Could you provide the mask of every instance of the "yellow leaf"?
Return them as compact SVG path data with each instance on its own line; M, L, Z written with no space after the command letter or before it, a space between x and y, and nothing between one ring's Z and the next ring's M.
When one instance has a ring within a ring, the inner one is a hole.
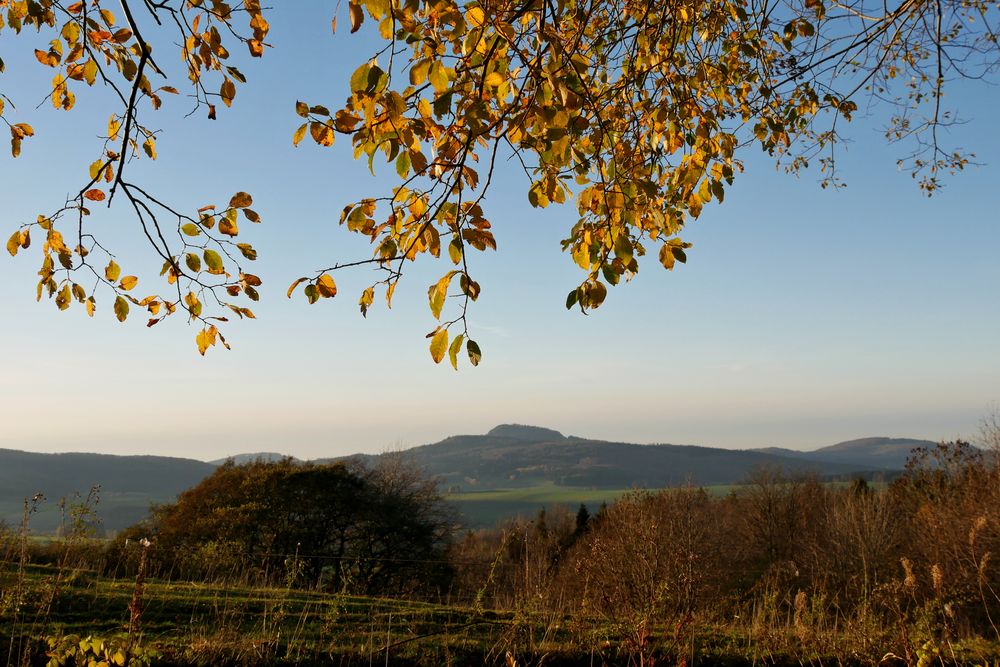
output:
M659 259L663 266L668 270L672 270L675 263L675 257L668 245L664 244L659 251Z
M71 46L79 40L80 30L78 23L71 20L64 24L61 31L61 35L69 46Z
M290 299L296 287L303 282L308 279L305 277L301 277L294 281L289 287L287 291L287 297Z
M109 282L113 282L117 281L120 275L120 268L114 260L111 260L105 270L105 274L106 278Z
M447 91L448 87L448 78L445 66L439 61L435 60L430 67L428 74L428 78L437 93L443 93Z
M316 282L316 286L320 296L327 298L331 298L337 295L337 288L333 279L329 274L323 273Z
M477 6L469 9L466 14L466 21L474 27L478 27L484 24L485 16L483 9Z
M6 247L11 256L15 256L16 255L21 244L21 236L20 232L14 232L7 242Z
M36 49L34 52L37 60L42 64L51 67L55 67L59 62L58 57L51 53L47 53Z
M307 132L309 127L309 123L304 123L297 129L293 135L293 145L297 146L305 136Z
M69 306L71 302L71 292L69 284L65 284L56 297L56 304L60 310L66 310Z
M120 286L123 290L128 291L132 289L137 285L138 279L136 276L129 275L122 278L120 282Z
M334 130L328 125L324 123L312 122L309 126L310 133L314 141L321 146L329 146L333 145L335 138Z
M428 293L429 303L432 313L436 319L440 319L440 315L447 296L447 292L454 272L450 272L429 288Z
M486 86L494 88L498 87L504 83L504 77L499 73L494 71L489 73L485 78L484 82Z
M86 309L88 316L93 317L95 311L96 305L95 301L93 297L89 297L85 303Z
M88 85L94 85L98 71L97 63L94 59L90 59L84 64L83 75L84 73L84 78Z
M232 217L228 216L222 218L219 222L218 231L222 234L234 237L238 235L238 226L236 223L235 214Z
M92 179L97 179L103 170L105 165L104 159L98 159L90 165L89 170L89 174Z
M448 346L448 334L447 329L442 328L433 334L430 345L430 353L435 363L440 363L443 359Z
M200 353L203 357L208 347L216 345L216 340L217 330L215 326L211 326L201 330L196 337L196 342Z
M155 142L154 138L150 135L143 144L143 148L148 157L154 160L156 159L156 155Z
M359 304L362 315L366 318L367 311L373 302L374 296L374 291L373 287L368 287L363 292L359 300Z

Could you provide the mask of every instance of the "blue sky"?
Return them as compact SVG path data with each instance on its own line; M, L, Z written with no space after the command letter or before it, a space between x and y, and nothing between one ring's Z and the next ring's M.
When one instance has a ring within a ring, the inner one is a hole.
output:
M588 316L563 309L565 295L581 277L558 243L575 220L573 206L535 210L526 201L527 184L515 169L504 170L487 202L500 252L476 258L472 268L484 290L471 315L472 333L485 351L482 366L455 371L431 362L423 335L435 326L426 305L426 288L445 267L415 268L400 287L391 313L380 303L362 320L356 308L367 274L340 274L340 297L313 306L283 297L290 280L340 259L366 257L369 245L336 226L340 208L363 193L381 193L392 183L389 166L371 176L342 140L331 150L291 146L296 98L336 106L346 97L346 78L371 49L367 37L328 30L332 9L324 3L295 3L307 20L293 27L289 10L273 12L271 40L278 46L261 61L236 60L250 81L214 124L200 114L185 120L186 102L172 99L153 119L164 131L156 164L136 164L133 176L188 208L225 200L235 190L251 191L265 223L247 231L260 253L257 271L265 281L257 321L227 327L233 349L197 356L193 329L178 320L147 330L141 317L121 325L106 311L90 321L79 307L64 313L34 299L35 256L0 259L0 349L5 350L0 380L0 448L167 454L209 459L239 452L269 450L311 457L420 445L457 433L480 433L501 422L535 423L573 434L618 440L750 447L774 445L811 448L869 434L942 439L974 434L979 420L1000 398L1000 261L996 188L1000 180L1000 135L991 122L1000 91L982 84L953 89L948 100L969 123L951 131L950 140L973 149L984 165L948 180L946 189L928 200L894 163L907 149L883 143L878 117L856 119L839 168L849 186L839 192L819 189L814 171L791 179L761 156L748 154L747 167L722 206L708 206L684 237L693 244L688 264L669 274L648 261L632 284L612 289L606 304ZM33 106L44 97L47 74L31 55L39 38L4 34L0 52L9 69L0 82L38 132L19 159L1 158L6 236L17 224L58 206L93 158L96 132L107 122L107 98L82 92L71 115ZM141 265L148 257L127 212L103 211L95 226L149 284L156 276Z

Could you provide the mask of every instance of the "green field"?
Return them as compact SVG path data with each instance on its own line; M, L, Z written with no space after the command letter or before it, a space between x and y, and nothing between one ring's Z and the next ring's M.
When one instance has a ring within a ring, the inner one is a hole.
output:
M532 518L542 509L563 506L575 512L580 504L585 504L592 514L596 513L602 503L610 503L632 489L619 488L601 489L563 486L552 483L547 483L536 486L469 491L447 494L447 499L456 505L470 528L491 527L504 520L517 517ZM711 495L723 496L737 489L740 485L717 485L702 488Z
M528 487L471 491L449 494L446 498L459 509L468 527L477 528L493 526L504 520L518 517L533 518L541 509L556 506L564 506L575 512L580 504L586 504L591 513L595 513L602 503L611 503L628 489L593 489L561 486L550 483L541 485Z

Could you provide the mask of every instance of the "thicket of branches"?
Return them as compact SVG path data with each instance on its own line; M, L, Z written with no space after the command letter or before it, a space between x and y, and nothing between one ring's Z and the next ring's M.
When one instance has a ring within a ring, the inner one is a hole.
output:
M537 613L570 630L582 646L601 646L607 639L631 655L647 659L665 655L675 658L705 650L737 655L775 653L801 658L827 655L876 662L889 653L910 664L934 658L969 660L969 649L1000 640L1000 571L993 559L1000 550L1000 468L995 453L957 441L916 453L903 476L886 488L874 488L860 480L847 487L832 487L807 478L790 478L775 470L760 470L745 487L725 498L714 498L697 488L633 492L588 520L584 512L553 511L494 530L469 535L455 547L458 586L469 592L479 590L479 604ZM718 645L723 637L731 637L732 646Z

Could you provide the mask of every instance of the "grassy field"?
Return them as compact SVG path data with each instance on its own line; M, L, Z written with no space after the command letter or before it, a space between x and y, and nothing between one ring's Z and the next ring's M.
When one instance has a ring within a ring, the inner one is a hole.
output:
M83 646L106 646L110 660L90 664L189 666L202 665L312 665L420 667L541 667L627 667L638 665L613 620L545 611L528 601L507 612L483 609L473 601L441 600L437 603L328 594L292 589L154 581L147 582L141 594L141 615L131 639L128 634L131 604L136 590L134 581L102 578L85 571L53 587L54 569L30 565L26 576L33 601L19 613L0 613L0 659L7 653L7 664L58 665L88 664L79 660L53 663L49 659L59 651L76 652ZM650 626L649 641L662 641L669 653L647 654L648 664L718 667L875 666L907 667L902 661L878 662L878 649L871 656L849 655L832 642L823 652L823 641L810 648L801 644L802 633L793 626L713 623L687 627L683 644L670 641L677 628ZM919 664L923 667L981 666L996 663L997 644L981 641L953 643L949 659ZM0 573L0 590L11 592L15 567ZM51 605L36 604L52 591ZM122 662L112 657L121 650Z
M447 495L447 499L455 504L464 516L468 526L473 528L493 526L505 519L520 516L530 518L536 516L540 509L556 506L564 506L575 512L580 504L585 504L592 515L596 513L602 503L610 503L631 489L621 488L600 489L562 486L552 483L527 487L465 491ZM704 486L705 491L712 495L723 496L737 489L739 485Z
M292 589L149 581L142 591L142 611L135 640L157 665L270 665L274 664L401 665L470 665L503 664L507 650L517 654L559 653L564 660L574 655L566 630L552 624L552 619L527 612L500 612L479 608L466 602L443 600L438 604L403 600L335 595ZM34 647L35 661L42 660L43 638L95 638L116 646L125 646L135 585L133 581L104 579L85 572L58 586L51 605L25 605L34 611L3 618L0 627L0 656L8 646ZM27 578L35 603L52 590L55 570L31 565ZM12 590L14 570L9 567L0 588Z

